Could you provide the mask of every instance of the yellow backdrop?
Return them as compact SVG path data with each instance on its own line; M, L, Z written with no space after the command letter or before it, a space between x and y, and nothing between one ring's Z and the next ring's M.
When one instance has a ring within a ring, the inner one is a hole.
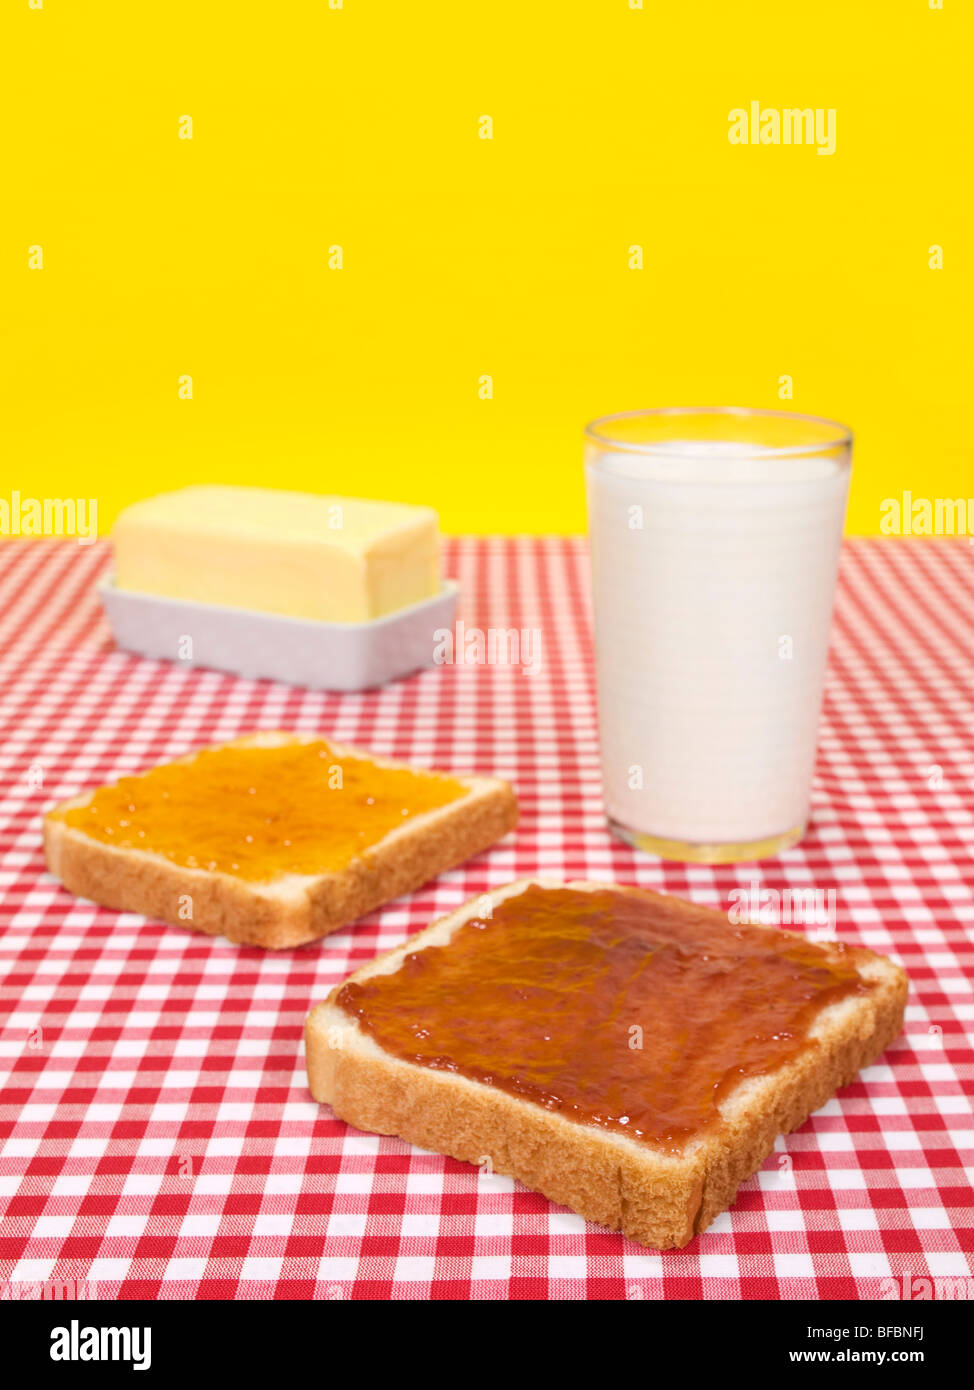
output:
M616 409L663 404L758 404L836 416L858 431L849 530L877 532L882 499L903 492L950 496L972 488L968 398L974 368L969 126L974 19L965 0L816 0L816 4L674 0L504 0L476 6L449 0L281 0L267 4L108 0L8 0L3 21L5 163L0 255L4 286L5 488L38 497L97 496L102 530L128 499L195 480L261 483L432 502L448 531L575 531L584 525L580 432L585 419ZM730 143L731 111L834 110L835 153L804 145Z

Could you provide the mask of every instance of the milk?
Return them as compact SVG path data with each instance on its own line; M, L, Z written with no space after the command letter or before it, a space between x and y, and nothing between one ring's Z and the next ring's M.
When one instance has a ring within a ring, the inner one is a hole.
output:
M606 813L623 833L682 843L691 859L694 848L738 846L741 855L761 841L793 842L807 818L836 576L849 476L847 451L791 458L739 442L670 440L642 454L589 443L586 467L591 548L600 736Z

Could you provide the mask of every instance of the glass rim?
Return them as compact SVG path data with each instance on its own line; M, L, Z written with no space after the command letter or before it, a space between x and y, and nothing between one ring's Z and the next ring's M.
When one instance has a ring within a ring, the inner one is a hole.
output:
M759 446L753 457L763 459L820 455L851 446L854 436L852 428L829 418L806 413L754 407L728 406L680 406L637 409L606 414L591 421L584 427L584 437L588 442L617 451L667 458L671 461L681 455L672 448L674 440L658 439L645 442L616 438L604 428L616 422L684 417L732 417L736 419L781 420L823 427L827 434L824 439L795 444ZM737 453L738 458L747 456Z

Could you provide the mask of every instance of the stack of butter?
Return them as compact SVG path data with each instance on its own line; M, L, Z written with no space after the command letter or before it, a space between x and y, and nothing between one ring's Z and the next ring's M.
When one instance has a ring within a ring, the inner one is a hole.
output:
M244 487L196 486L138 501L120 513L113 530L114 575L101 592L118 644L143 654L321 688L356 689L385 682L431 662L436 644L434 632L453 623L457 587L440 580L438 517L431 508L400 503Z

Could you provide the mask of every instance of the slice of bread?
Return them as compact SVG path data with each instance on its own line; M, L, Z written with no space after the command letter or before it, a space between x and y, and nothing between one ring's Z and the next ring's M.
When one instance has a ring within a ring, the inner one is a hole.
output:
M865 950L825 943L813 947L803 935L765 926L734 926L737 933L770 933L803 943L846 972L857 992L817 1010L817 994L811 995L813 1015L795 1055L782 1065L734 1081L734 1067L709 1124L677 1145L654 1142L558 1113L558 1103L542 1104L450 1067L450 1054L445 1050L420 1063L389 1051L336 999L345 985L379 975L396 975L410 961L402 980L417 979L417 955L434 947L449 951L452 937L468 920L490 918L500 904L529 889L634 892L654 911L665 912L677 939L695 923L731 932L728 916L675 898L604 884L521 880L471 902L355 972L310 1013L306 1026L307 1065L311 1095L357 1129L401 1136L412 1144L504 1173L588 1218L653 1248L683 1247L734 1201L739 1186L761 1166L780 1134L793 1130L884 1050L901 1030L907 990L906 974L895 963ZM510 989L494 1011L474 1013L461 992L453 998L457 1018L487 1020L492 1038L505 1048ZM550 960L531 958L513 995L536 988L539 998L551 985ZM585 1049L598 1045L598 1021L579 999L578 1033ZM479 1048L478 1024L464 1023L460 1031L433 1032L429 1048L441 1049L443 1037L463 1035ZM521 1091L529 1058L511 1057L509 1075ZM425 1037L428 1018L405 1009L414 1037ZM647 1069L644 1088L653 1088L653 1073ZM653 1011L648 1008L646 1033L651 1032ZM764 943L751 941L759 960ZM625 978L637 979L624 964Z
M509 784L492 777L448 775L469 789L459 798L413 816L334 871L314 874L282 874L265 882L175 862L161 853L106 843L59 818L66 812L90 803L97 790L54 807L44 820L44 847L48 869L73 893L114 909L136 912L175 925L225 937L238 943L269 948L296 947L335 931L491 846L517 823L517 801ZM277 748L285 744L326 742L316 735L260 733L232 741L220 748ZM381 768L420 773L425 771L327 740L329 755L339 764L342 758L366 759ZM197 753L176 762L191 765ZM336 798L335 814L341 816L341 801Z

